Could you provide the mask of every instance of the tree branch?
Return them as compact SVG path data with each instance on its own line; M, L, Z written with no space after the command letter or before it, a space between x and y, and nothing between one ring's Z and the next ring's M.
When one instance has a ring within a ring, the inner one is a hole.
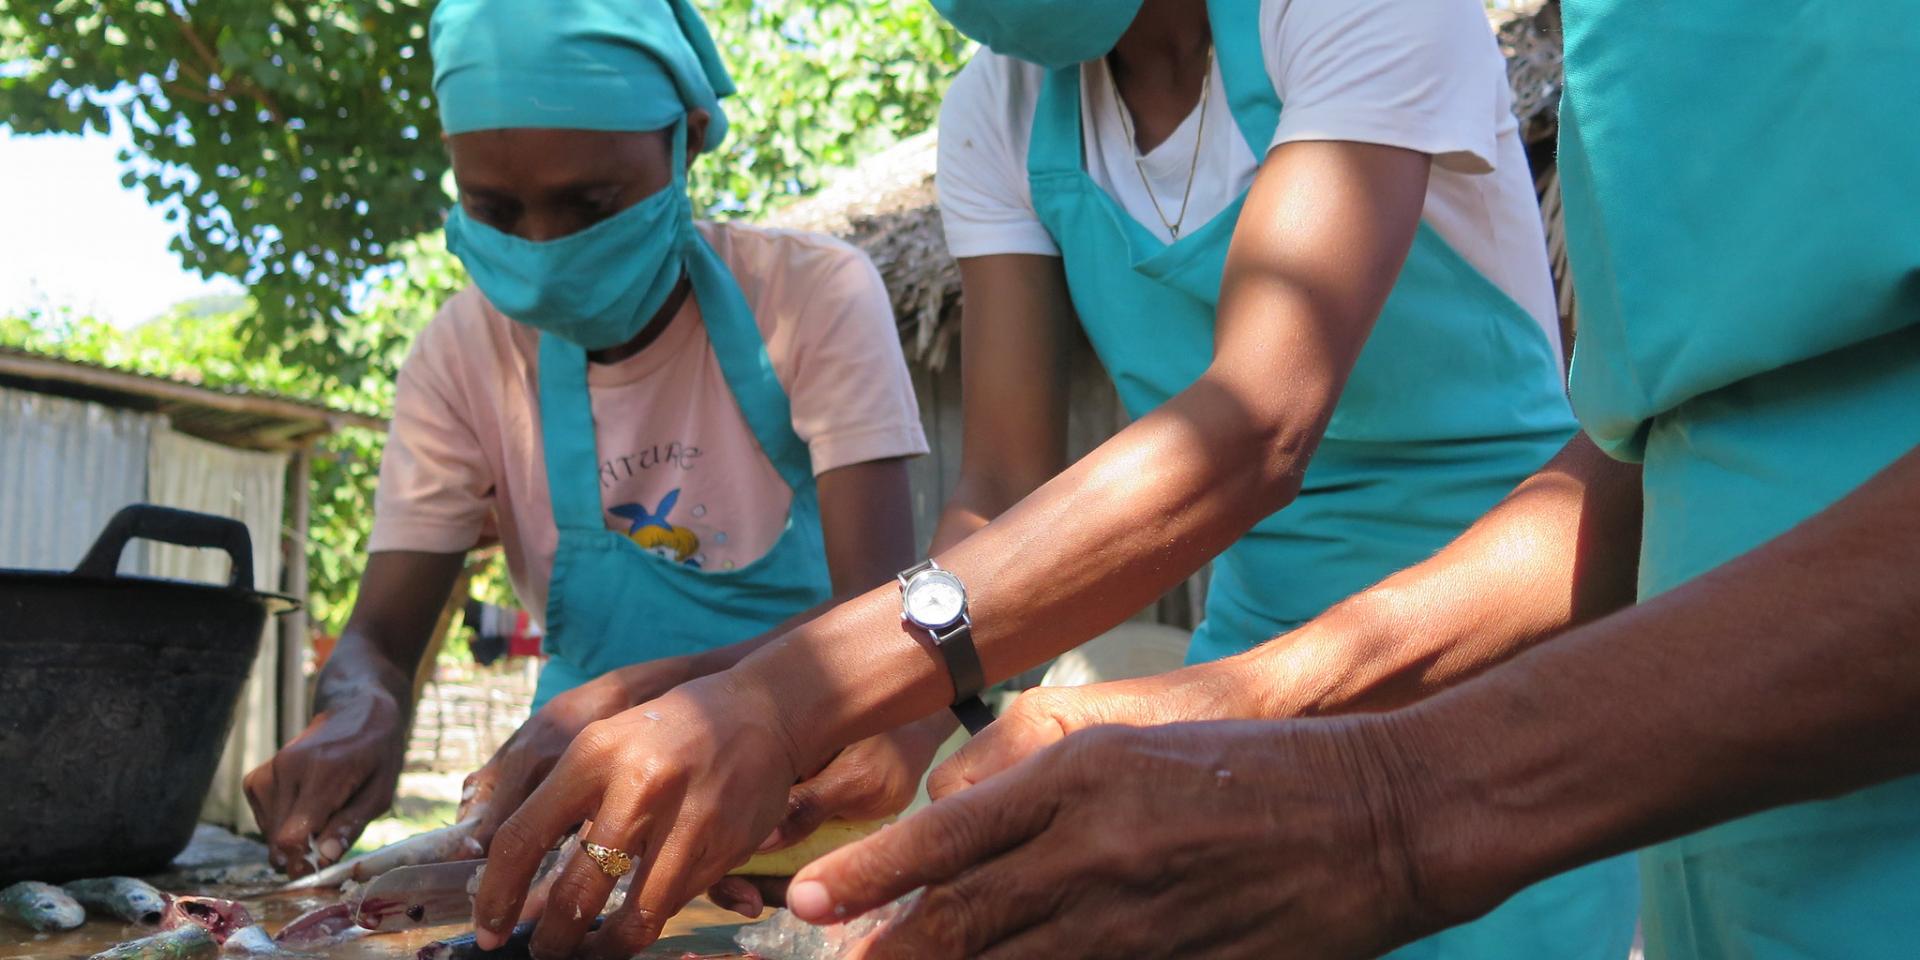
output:
M194 50L202 62L210 78L217 77L225 89L244 93L257 101L269 114L276 123L285 123L285 118L274 99L250 79L229 77L218 55L197 32L188 18L176 10L170 9L169 13L185 40ZM207 98L194 98L209 103L218 102Z
M170 95L206 104L216 104L220 101L213 97L188 85L175 82L161 82L162 89Z

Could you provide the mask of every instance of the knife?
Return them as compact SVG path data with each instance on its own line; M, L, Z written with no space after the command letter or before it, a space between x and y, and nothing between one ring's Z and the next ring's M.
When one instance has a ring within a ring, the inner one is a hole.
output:
M474 877L487 862L483 859L394 868L371 880L350 899L355 923L364 929L393 932L464 923L471 919L472 899L468 889Z

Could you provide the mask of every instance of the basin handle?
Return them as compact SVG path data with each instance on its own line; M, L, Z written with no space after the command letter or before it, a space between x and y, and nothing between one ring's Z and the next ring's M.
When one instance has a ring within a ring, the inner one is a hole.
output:
M230 588L251 592L254 586L251 537L247 526L236 519L148 504L135 504L122 509L113 517L74 572L78 576L108 579L116 577L122 553L130 540L137 538L180 546L223 550L229 556L231 564L229 583Z

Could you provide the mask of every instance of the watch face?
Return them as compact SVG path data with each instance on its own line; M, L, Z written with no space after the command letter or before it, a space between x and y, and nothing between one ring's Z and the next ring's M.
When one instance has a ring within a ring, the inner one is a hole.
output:
M961 618L966 602L964 589L957 578L943 571L930 571L916 577L909 583L905 597L906 612L911 620L920 626L931 629L940 629L951 625Z

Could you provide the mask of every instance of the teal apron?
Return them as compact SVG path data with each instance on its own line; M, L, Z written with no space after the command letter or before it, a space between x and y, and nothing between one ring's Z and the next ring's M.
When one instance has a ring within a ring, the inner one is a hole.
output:
M1920 443L1920 128L1920 4L1903 0L1870 13L1848 4L1739 0L1565 0L1567 86L1560 153L1569 241L1582 307L1582 329L1574 366L1574 403L1595 442L1622 459L1643 462L1646 504L1639 593L1652 598L1753 549L1842 498ZM1653 960L1913 957L1920 954L1920 783L1910 778L1829 801L1778 809L1651 848L1641 854L1648 954Z
M1293 505L1264 520L1216 561L1204 620L1189 658L1201 662L1244 651L1321 613L1335 602L1432 555L1547 461L1571 436L1574 426L1551 345L1537 322L1422 223L1412 252L1350 379ZM1032 131L1029 171L1035 209L1061 250L1074 307L1131 415L1141 417L1194 382L1212 361L1215 316L1226 255L1245 197L1198 230L1166 245L1127 214L1084 170L1079 67L1050 72L1042 88ZM1396 958L1460 960L1563 958L1621 960L1631 943L1635 892L1630 861L1602 863L1526 890L1485 919L1404 949ZM1208 6L1233 117L1257 157L1266 155L1282 109L1262 57L1258 0L1211 0Z
M777 379L753 315L733 277L702 236L697 238L687 266L705 329L726 382L760 448L793 492L787 525L770 551L757 561L732 570L701 570L652 554L606 526L584 349L549 334L541 337L539 367L541 422L552 509L559 533L547 608L545 649L549 657L536 691L535 709L559 693L623 666L704 651L750 639L827 600L831 593L809 450L792 430L789 400Z

